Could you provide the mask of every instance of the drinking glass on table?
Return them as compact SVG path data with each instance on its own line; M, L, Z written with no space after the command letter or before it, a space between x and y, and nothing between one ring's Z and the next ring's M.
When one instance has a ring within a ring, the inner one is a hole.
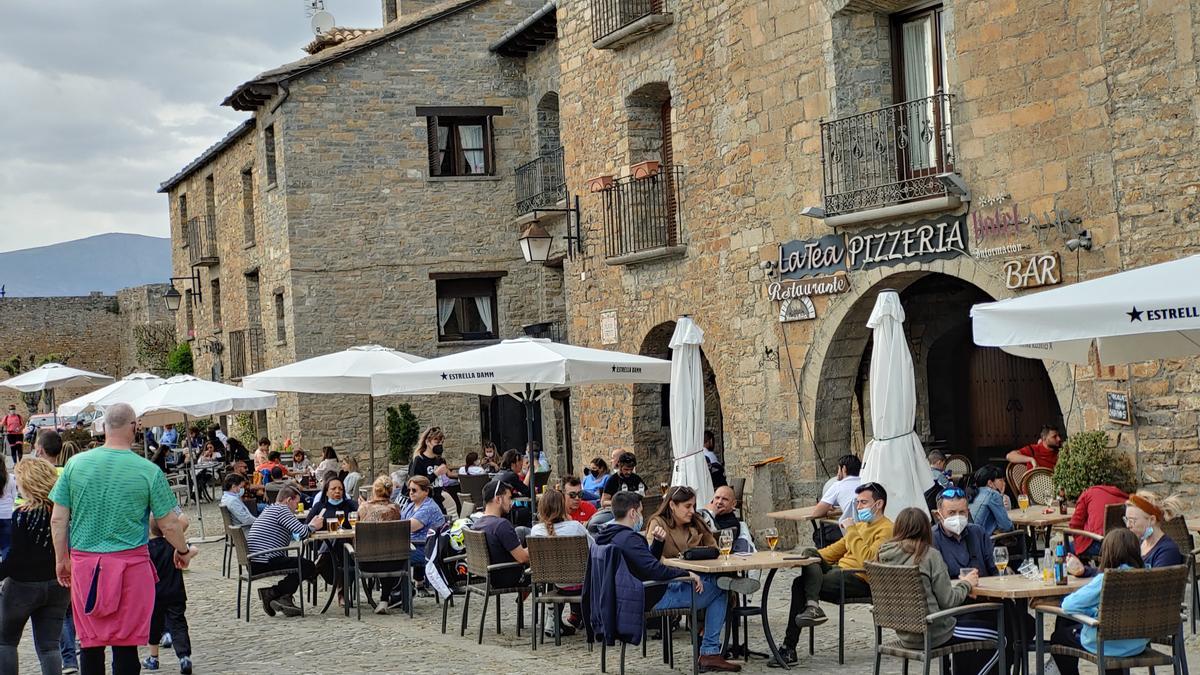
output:
M774 552L777 546L779 538L777 530L774 528L767 528L763 530L762 535L767 545L772 552Z
M349 522L352 529L356 527L358 520L358 515L357 511L352 511L349 515Z
M339 511L327 520L327 528L330 533L335 533L339 528L344 518L344 512Z
M731 529L720 530L718 544L720 552L724 557L726 564L728 564L730 552L731 554L734 539L733 530Z
M1002 546L994 547L993 554L994 562L1001 576L1005 574L1009 563L1009 553L1006 547Z
M972 575L977 573L977 569L970 567L960 567L959 572L958 579L966 579Z
M1018 495L1018 507L1021 509L1027 509L1029 505L1029 499L1028 494L1022 493Z

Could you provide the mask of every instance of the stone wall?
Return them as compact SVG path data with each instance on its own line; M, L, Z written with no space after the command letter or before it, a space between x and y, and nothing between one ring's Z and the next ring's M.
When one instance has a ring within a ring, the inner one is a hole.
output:
M150 284L142 286L124 289L117 292L117 301L121 311L121 334L119 342L120 356L120 366L113 376L123 376L133 372L153 372L155 366L153 359L144 354L139 353L139 333L145 330L162 330L167 332L163 335L173 338L177 335L175 327L175 316L167 309L162 296L170 286L166 284Z

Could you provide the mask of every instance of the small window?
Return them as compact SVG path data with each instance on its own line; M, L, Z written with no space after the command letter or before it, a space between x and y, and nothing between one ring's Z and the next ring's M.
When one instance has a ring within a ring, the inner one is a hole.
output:
M255 224L255 209L253 183L253 172L252 168L247 168L241 173L242 188L243 223L244 227L244 240L247 245L251 245L255 243L256 239Z
M186 336L189 340L194 339L195 335L194 310L193 294L191 289L184 290L185 320Z
M210 174L205 178L205 196L206 214L211 217L215 217L216 213L215 180L214 175Z
M438 336L439 341L451 341L496 339L498 320L495 278L466 278L462 279L440 279L436 281Z
M285 343L287 338L284 304L284 295L281 291L274 294L274 305L276 336L277 343Z
M210 283L212 308L213 330L217 331L221 330L222 326L221 297L220 292L220 283L219 279L212 279Z
M178 204L181 239L180 247L185 249L188 245L189 234L188 229L188 213L187 198L185 194L181 194L178 198Z
M267 185L272 186L276 185L277 181L275 134L273 125L268 125L264 130L264 145L266 168Z
M499 114L500 108L418 108L418 113L438 110L437 114L426 114L430 176L458 176L495 175L493 115ZM452 112L459 112L465 114L448 114Z

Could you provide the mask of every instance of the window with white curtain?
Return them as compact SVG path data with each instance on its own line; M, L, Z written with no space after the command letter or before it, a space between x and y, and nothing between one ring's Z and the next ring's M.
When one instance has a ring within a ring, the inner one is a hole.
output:
M431 155L435 151L437 156L431 157L431 165L434 169L434 176L449 176L493 175L492 146L492 130L490 117L457 117L440 115L435 118L429 118L431 131L436 125L436 149L430 148Z
M938 163L937 150L938 136L943 132L942 117L945 111L935 109L935 103L930 97L946 90L944 81L945 63L944 37L941 6L893 17L893 55L895 67L897 103L918 103L904 107L903 119L908 149L907 163L909 172L932 168Z
M451 341L496 339L498 335L498 322L495 278L437 279L437 332L439 341Z

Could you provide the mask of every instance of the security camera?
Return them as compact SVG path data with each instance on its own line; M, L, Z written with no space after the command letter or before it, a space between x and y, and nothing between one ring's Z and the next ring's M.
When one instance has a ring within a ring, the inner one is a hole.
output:
M1077 236L1066 242L1067 251L1074 252L1080 249L1087 251L1093 250L1093 238L1087 230L1082 230L1078 232Z
M760 262L759 267L764 270L769 270L775 268L776 262L772 260L764 260Z
M936 178L941 185L950 193L960 196L963 201L970 201L970 194L967 186L962 177L955 173L943 173L937 175Z
M826 213L823 208L814 206L807 206L801 210L800 214L807 217L817 219L823 219L826 217Z

